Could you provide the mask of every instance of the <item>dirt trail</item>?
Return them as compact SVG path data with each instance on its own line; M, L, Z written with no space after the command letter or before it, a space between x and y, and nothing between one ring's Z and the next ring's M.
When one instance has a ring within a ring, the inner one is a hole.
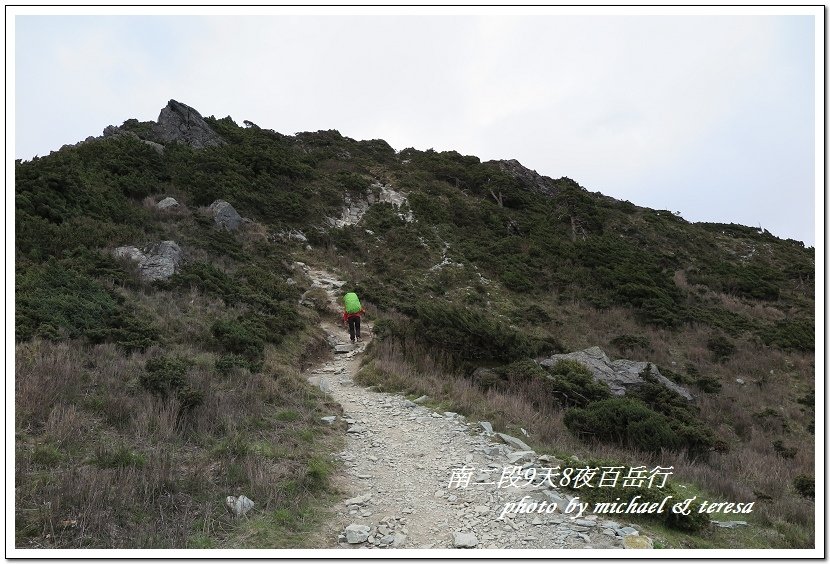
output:
M352 346L345 328L326 322L323 326L336 353L334 359L307 372L309 382L320 387L342 406L347 427L345 450L337 454L346 469L340 485L350 495L335 508L336 518L330 525L330 548L451 548L456 547L503 548L622 548L624 535L637 533L636 529L587 514L577 519L560 511L548 512L553 502L565 506L570 498L553 487L533 483L523 478L498 485L507 469L522 467L521 472L555 466L558 462L507 445L476 422L467 422L460 414L435 412L400 395L373 392L352 381L371 336L371 324L363 321L363 342ZM330 273L310 269L309 276L329 293L333 309L338 305L342 284ZM503 513L507 505L524 499L528 508L535 502L535 513Z

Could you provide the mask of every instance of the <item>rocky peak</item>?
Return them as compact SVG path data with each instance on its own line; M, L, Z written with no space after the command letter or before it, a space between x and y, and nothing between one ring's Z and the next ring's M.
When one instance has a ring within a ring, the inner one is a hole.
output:
M502 170L518 180L527 187L538 191L549 196L553 196L556 192L553 180L550 178L539 174L534 170L529 169L523 166L518 160L511 159L509 160L500 160L488 161L488 164L495 164Z
M212 130L199 113L193 108L175 100L171 99L161 111L158 120L153 129L156 137L164 143L179 142L187 144L195 148L201 148L226 144L224 140Z

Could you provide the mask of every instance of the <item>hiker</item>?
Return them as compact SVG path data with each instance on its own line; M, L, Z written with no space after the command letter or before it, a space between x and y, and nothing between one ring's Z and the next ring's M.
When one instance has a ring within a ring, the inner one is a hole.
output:
M353 343L361 341L360 332L360 325L361 315L365 313L355 292L349 292L344 297L344 304L343 321L348 327L351 342Z

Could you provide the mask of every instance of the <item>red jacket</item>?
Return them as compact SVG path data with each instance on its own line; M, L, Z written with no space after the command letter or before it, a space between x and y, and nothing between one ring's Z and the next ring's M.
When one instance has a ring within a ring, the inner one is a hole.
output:
M343 315L343 320L344 324L347 324L349 319L354 318L358 318L363 314L366 312L362 308L359 312L355 313L349 313L344 310Z

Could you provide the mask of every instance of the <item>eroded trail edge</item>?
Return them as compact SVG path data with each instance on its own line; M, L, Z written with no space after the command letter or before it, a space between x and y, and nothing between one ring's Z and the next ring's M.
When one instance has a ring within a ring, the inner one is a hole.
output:
M340 485L349 495L338 504L330 530L331 548L388 548L589 549L652 546L635 525L619 523L586 513L577 518L561 511L572 498L550 485L524 479L505 481L503 473L516 469L515 477L535 467L539 475L559 462L548 456L540 456L518 439L492 432L487 422L468 422L461 414L434 411L401 395L375 392L356 384L353 379L371 336L371 323L363 322L363 343L351 344L346 330L325 321L322 325L334 350L334 359L308 371L306 376L342 406L347 430L345 449L335 455L346 468ZM330 295L333 309L337 307L343 283L327 271L309 270L310 277ZM504 510L522 501L524 508L536 507L535 511L524 513ZM334 424L338 417L330 416L326 420Z

